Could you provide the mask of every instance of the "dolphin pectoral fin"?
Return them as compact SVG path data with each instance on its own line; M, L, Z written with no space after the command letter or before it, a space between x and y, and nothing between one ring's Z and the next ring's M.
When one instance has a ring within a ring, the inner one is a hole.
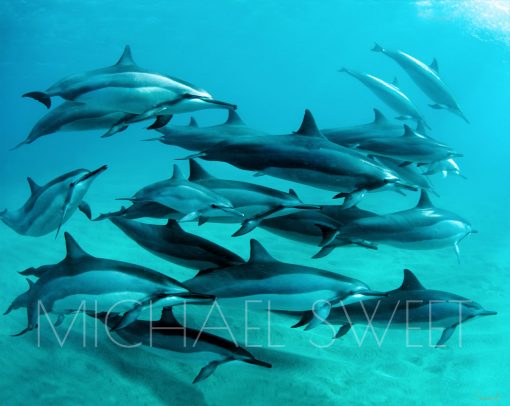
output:
M352 328L352 324L345 324L343 325L342 325L336 334L335 333L334 339L337 339L343 336L348 333L348 331Z
M11 336L13 337L17 337L26 334L28 332L33 330L36 326L34 327L29 326L27 327L18 333L16 334L12 334Z
M258 227L263 220L280 211L286 208L282 205L278 205L256 215L251 218L247 219L243 222L241 226L236 232L231 235L234 237L244 235L252 231L257 227Z
M87 202L83 201L82 201L78 207L79 211L80 211L90 220L92 220L92 214L90 206Z
M429 108L430 107L434 109L445 109L445 107L443 105L439 104L435 103L437 104L429 104Z
M437 343L436 342L435 348L444 347L445 343L449 340L455 331L456 327L457 327L458 323L455 324L443 330L443 332L440 338Z
M458 264L462 263L461 262L460 255L460 250L458 242L457 241L454 245L454 247L457 259Z
M61 325L65 319L65 314L61 313L59 314L58 314L57 318L53 325L55 326L53 327L57 327Z
M335 239L338 235L339 233L338 229L333 228L322 224L315 224L315 226L319 228L321 230L322 236L321 242L319 243L319 247L324 247L330 245Z
M345 192L340 193L334 196L334 199L340 198L344 198L344 202L343 202L341 207L345 209L351 208L355 206L360 203L361 200L363 199L367 192L367 189L362 188L364 189L359 189L349 193Z
M316 254L312 256L313 259L317 259L325 257L329 255L336 247L335 245L331 244L321 248Z
M313 310L313 315L312 319L305 328L305 331L311 330L324 323L324 322L328 317L331 311L332 304L329 301L328 302L324 302L316 306Z
M304 312L301 319L290 328L298 328L306 325L310 323L313 318L313 312L311 311L306 311L308 312Z
M209 219L208 217L204 216L200 216L198 219L198 226L200 226L206 223Z
M115 331L123 328L127 326L137 320L141 313L143 309L143 304L141 303L137 303L132 309L125 312L118 322L118 323L111 327L110 331Z
M51 98L46 93L38 91L33 91L35 92L29 92L22 95L22 97L27 97L32 98L40 102L45 105L48 109L51 107Z
M401 163L398 166L402 168L406 167L412 164L413 163L409 161L405 161Z
M206 379L212 375L216 369L220 365L228 362L233 361L233 358L226 358L226 359L218 361L213 361L208 364L200 370L199 374L197 375L193 381L193 384L200 382Z
M113 136L115 134L125 131L128 127L128 125L123 122L120 124L114 124L107 132L102 135L101 134L101 138L105 138Z
M162 128L167 125L173 117L173 115L158 115L155 120L153 124L146 128L149 130Z

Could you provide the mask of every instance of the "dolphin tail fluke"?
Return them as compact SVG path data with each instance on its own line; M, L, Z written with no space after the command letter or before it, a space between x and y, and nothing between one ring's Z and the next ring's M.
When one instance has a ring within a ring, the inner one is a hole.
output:
M26 334L28 332L33 330L35 328L33 327L29 326L27 327L18 333L17 334L13 334L10 336L15 337L16 337Z
M27 97L32 98L40 102L45 105L48 109L51 107L51 97L46 94L46 93L38 91L33 91L35 92L29 92L22 95L22 97Z
M371 50L371 51L376 52L383 52L384 50L385 49L378 44L379 43L374 43L374 47Z
M345 67L340 67L342 68L338 69L338 72L343 73L349 73L348 69Z

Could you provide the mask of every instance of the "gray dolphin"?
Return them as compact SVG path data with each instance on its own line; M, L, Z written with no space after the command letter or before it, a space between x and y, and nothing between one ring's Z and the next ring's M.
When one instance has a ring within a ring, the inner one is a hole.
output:
M390 291L383 297L350 304L332 309L328 319L328 323L341 325L335 339L345 335L355 324L370 325L377 327L401 329L422 327L426 329L435 328L444 328L442 334L435 347L442 347L451 337L458 326L466 321L485 316L496 315L497 312L484 310L481 305L471 300L449 292L426 289L411 271L407 269L404 272L404 279L401 286L397 289ZM303 323L297 325L304 325L311 315L305 315Z
M220 246L208 240L187 232L183 230L175 220L169 220L166 225L145 224L120 217L114 217L109 220L138 244L152 253L164 259L189 268L198 270L215 267L220 267L244 263L243 259L227 249Z
M121 112L102 108L79 102L65 102L43 116L35 125L26 139L17 145L14 149L18 148L26 144L30 144L42 137L48 135L61 131L84 131L96 129L109 129L120 121L131 115Z
M370 290L368 286L361 281L346 277L336 273L310 267L281 262L272 257L257 240L250 240L250 260L244 264L230 266L218 269L206 270L200 272L193 278L183 283L191 290L199 290L215 296L220 304L240 306L251 300L258 301L261 307L279 310L311 310L316 303L320 302L318 313L326 319L331 307L343 302L348 303L379 295L379 293ZM310 323L309 329L316 323L315 317Z
M16 335L21 335L36 328L41 304L48 311L61 316L82 310L125 312L115 328L123 328L138 318L142 311L150 306L170 306L182 304L187 301L201 303L207 303L213 300L214 296L193 293L181 283L156 271L141 266L119 261L94 257L85 252L68 233L65 233L67 255L62 261L56 264L27 269L20 274L38 277L37 281L30 284L29 290L16 298L5 314L19 307L27 307L28 327Z
M363 73L353 70L345 68L342 68L338 71L344 72L357 79L363 84L385 103L401 115L396 119L412 119L419 123L423 123L426 127L430 128L423 117L418 111L415 105L410 99L398 86L396 81L392 84L389 83L373 75Z
M267 133L248 127L234 110L229 110L227 119L224 124L206 127L199 127L195 119L192 117L188 126L180 127L173 126L156 129L163 135L159 137L149 139L145 141L159 141L163 144L177 146L192 151L201 151L211 147L220 142L236 137L248 135L253 136L258 136L267 135Z
M66 100L83 102L98 107L139 115L167 115L211 108L223 108L236 109L234 105L215 100L208 92L184 81L139 67L132 58L130 47L126 46L122 55L115 65L69 76L51 86L44 92L30 92L23 95L38 100L49 108L51 104L51 97L59 96Z
M374 120L369 123L353 126L325 129L321 129L321 133L328 139L336 144L347 146L354 145L368 138L379 137L395 137L401 135L402 129L401 123L392 121L386 118L378 109L374 108Z
M243 213L248 220L244 221L242 227L233 236L237 236L245 234L251 231L266 218L289 214L298 210L309 209L319 209L318 205L307 205L303 203L292 189L287 193L268 187L248 182L243 181L219 179L213 176L209 173L194 159L190 159L190 172L189 180L193 182L201 185L228 199L233 205L233 207ZM224 219L225 222L233 222L238 219L229 216ZM215 220L216 222L220 219L216 216Z
M186 179L177 165L174 165L172 178L152 184L141 189L132 198L121 198L116 200L127 200L136 203L156 203L184 214L180 221L191 221L203 217L211 217L228 214L243 217L242 213L235 209L230 201L224 197L203 186Z
M164 357L183 362L207 363L195 378L193 384L204 380L213 374L218 366L237 361L264 367L271 368L271 364L257 359L245 349L233 342L223 338L206 332L184 327L174 316L171 307L163 308L160 320L154 321L137 320L120 330L114 332L130 345L141 345L148 351ZM111 328L118 324L120 317L116 314L99 313L95 314L88 314L97 318Z
M446 109L465 120L468 124L470 122L459 107L452 94L439 75L438 61L434 59L431 65L427 65L421 61L410 55L401 51L385 49L376 43L371 51L383 53L388 56L400 65L423 92L435 102L429 106L436 109Z
M394 184L409 189L408 185L403 185L394 173L363 154L333 143L325 138L320 132L310 111L306 110L300 129L296 133L282 135L260 136L246 136L229 139L189 158L199 157L207 160L227 162L241 169L250 170L328 190L342 192L337 197L345 197L344 206L349 207L360 201L367 191L378 189L390 184Z
M463 155L458 153L449 146L440 143L429 137L417 133L408 126L404 124L404 132L402 136L389 138L387 137L369 138L359 142L356 146L357 148L375 155L388 157L400 160L407 164L411 163L428 164L433 162L440 161L454 157L459 157Z
M354 240L357 238L374 243L380 243L407 249L435 249L453 246L459 258L459 243L465 238L475 232L467 221L454 213L435 207L430 200L426 191L422 189L420 199L416 207L411 209L384 215L366 217L353 221L346 225L339 228L339 238ZM334 242L324 245L321 256L325 256L335 248L335 240Z
M26 178L30 187L31 195L24 205L19 210L11 211L3 210L0 214L0 219L8 226L21 235L36 236L41 236L57 230L57 234L63 224L73 215L77 208L87 211L88 206L83 199L89 188L98 175L106 170L108 166L103 166L93 171L78 169L62 175L42 186L37 185L31 178Z

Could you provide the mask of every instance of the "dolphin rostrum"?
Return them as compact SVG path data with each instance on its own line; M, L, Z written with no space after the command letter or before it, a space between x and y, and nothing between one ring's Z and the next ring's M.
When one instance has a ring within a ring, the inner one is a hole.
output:
M436 249L446 247L454 247L459 258L459 243L468 236L476 232L466 220L451 212L435 207L430 200L427 192L422 189L420 200L415 208L389 214L366 217L355 220L339 228L338 236L342 241L346 239L353 240L359 239L375 243L379 243L407 249ZM335 247L334 235L330 243L325 243L318 257L328 255Z
M11 211L3 210L0 214L0 219L8 226L21 235L36 236L42 236L57 230L57 234L61 227L73 214L79 208L84 211L88 211L88 206L83 199L89 188L98 175L106 170L108 166L103 166L93 171L82 169L75 170L62 175L42 186L37 185L31 178L27 178L31 191L31 195L24 205L19 210Z
M354 70L343 68L339 72L344 72L357 79L385 103L401 115L396 119L410 119L414 120L418 123L423 123L426 127L430 128L411 100L398 86L396 82L391 84L373 75L362 73Z
M51 104L51 97L59 96L66 100L83 102L97 107L139 115L168 116L174 113L179 113L211 108L221 108L236 109L234 105L216 100L206 91L181 80L139 67L132 58L130 47L126 46L122 55L116 64L112 66L69 76L51 86L44 92L30 92L23 95L38 100L49 108Z
M207 363L195 378L193 384L204 380L213 374L217 367L231 362L238 361L263 367L271 368L271 364L257 359L245 349L233 342L223 338L206 332L185 327L175 318L171 307L165 307L162 311L161 318L157 321L136 320L128 326L114 332L125 342L132 345L141 345L149 352L153 352L158 355L184 362ZM111 328L118 324L120 316L116 314L99 313L95 314L87 313L101 320L106 326Z
M17 297L5 314L16 308L23 307L27 308L28 327L16 335L21 335L36 328L41 307L47 312L52 312L61 316L78 311L91 310L97 312L124 312L114 328L119 329L128 325L138 318L143 310L152 306L170 306L182 304L186 302L208 303L214 300L214 296L194 293L177 281L158 272L141 266L114 260L94 257L85 252L68 233L65 233L67 256L57 264L28 269L20 273L26 276L34 276L38 278L35 283L30 283L29 291Z
M186 179L177 165L174 165L172 178L152 184L141 189L131 198L121 198L116 200L127 200L136 204L141 203L156 203L174 210L183 214L179 221L191 221L203 217L211 217L228 214L242 217L243 213L235 210L231 202L226 198L205 187Z
M397 289L388 292L382 298L374 298L361 302L348 304L341 307L333 308L328 319L328 323L341 325L335 338L345 335L355 324L370 325L376 327L402 329L422 327L426 329L444 329L435 347L443 347L452 336L458 326L465 322L479 317L496 315L497 312L484 310L481 305L471 300L452 293L442 291L426 289L412 272L406 268L404 272L404 278L401 286ZM312 316L308 314L303 316L304 322ZM296 326L305 325L300 322Z
M227 249L220 246L208 240L187 232L183 230L175 220L169 220L166 225L147 224L131 220L121 217L113 217L109 220L138 244L152 253L164 259L192 269L202 269L226 266L245 263L243 259Z
M230 304L234 306L244 306L246 301L259 301L261 307L279 310L309 311L320 301L318 313L326 319L332 306L366 299L367 297L378 296L378 292L371 291L368 286L361 281L346 277L336 273L310 267L281 262L272 257L262 246L258 241L251 239L250 244L250 260L244 264L228 266L223 268L201 271L193 278L183 283L190 289L201 291L216 296L219 304ZM314 318L310 323L310 329L316 323Z
M259 136L246 136L229 139L188 158L200 157L207 160L227 162L241 169L250 170L328 190L340 192L339 197L344 197L344 207L350 207L358 203L367 191L379 189L391 183L409 190L409 185L402 184L393 172L361 153L328 141L320 132L310 111L306 110L300 129L296 133L281 135Z
M470 122L459 107L452 94L439 75L438 61L434 59L431 65L427 65L421 61L410 55L401 51L385 49L376 43L371 51L383 53L392 59L400 65L423 92L435 102L429 106L436 109L445 109L460 117L468 123Z

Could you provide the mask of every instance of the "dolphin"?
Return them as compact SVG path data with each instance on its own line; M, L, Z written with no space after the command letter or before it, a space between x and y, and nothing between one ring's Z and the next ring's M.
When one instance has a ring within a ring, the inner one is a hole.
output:
M319 209L318 205L307 205L303 203L292 189L287 193L265 186L243 181L218 179L209 173L194 159L189 159L190 166L189 177L190 181L201 185L228 199L233 205L233 207L243 213L249 219L244 221L242 227L234 235L236 236L246 234L255 228L263 219L288 214L298 210L309 209ZM236 222L237 219L231 216L228 216L221 220L225 222ZM221 219L217 216L214 221L217 222Z
M206 160L226 162L241 169L249 170L316 187L323 189L341 192L338 197L345 197L344 206L349 207L358 203L368 191L378 189L390 184L409 189L409 185L403 185L394 173L363 154L333 143L325 138L320 132L310 111L306 110L300 129L296 133L282 135L260 136L246 136L229 139L197 154L188 157L187 159L198 157Z
M227 249L220 246L208 240L187 232L183 230L175 220L169 220L166 225L147 224L138 222L120 217L114 217L109 220L139 245L154 254L164 259L189 268L198 270L207 268L220 267L244 263L243 259Z
M109 129L120 121L131 115L121 112L106 109L79 102L65 102L49 112L40 119L35 125L26 139L12 149L17 149L23 145L30 144L42 137L48 135L61 131L84 131L96 129Z
M460 169L458 165L452 157L448 159L434 162L428 165L425 172L422 173L425 175L432 175L440 172L443 178L447 177L450 173L461 177L465 179L466 177L460 173Z
M355 324L370 325L376 327L402 329L422 327L426 329L437 328L444 328L436 347L443 347L452 336L458 326L467 321L480 317L496 315L496 311L488 311L474 301L452 293L442 291L426 289L409 269L405 269L402 285L398 288L389 292L384 296L346 305L332 309L328 319L328 323L342 325L334 338L343 337ZM306 315L303 319L307 320L312 316Z
M410 99L398 86L396 80L391 84L375 76L368 74L345 68L341 68L338 72L344 72L357 79L363 84L385 103L401 115L396 118L401 120L412 119L418 123L422 123L428 128L430 128L423 117L418 111L415 105Z
M122 55L115 65L69 76L51 86L44 92L39 91L26 93L22 97L29 97L39 101L50 108L52 97L59 96L66 100L83 102L97 107L139 115L145 115L149 116L158 115L167 116L172 114L212 108L219 108L236 109L235 105L215 100L208 92L184 81L139 67L133 60L130 47L126 46Z
M229 110L227 119L223 124L209 127L199 127L195 119L192 117L188 126L180 127L173 126L171 127L163 127L156 130L162 134L160 137L147 139L146 141L158 141L164 144L175 146L191 151L201 151L211 147L214 145L232 138L248 135L253 136L260 136L267 135L267 133L248 127L240 117L235 110Z
M8 226L19 234L30 236L42 236L57 230L57 234L64 223L73 215L77 208L84 211L88 211L88 205L82 200L96 177L107 169L106 165L95 170L77 169L62 175L42 186L37 185L31 177L27 178L31 193L30 197L20 209L12 211L5 210L0 213L0 219Z
M376 43L371 51L383 53L392 59L400 65L423 92L435 102L429 106L435 109L445 109L460 117L468 123L470 122L459 107L452 94L439 75L439 70L436 58L432 62L430 66L408 54L397 50L390 50L382 47Z
M179 220L184 221L191 221L200 217L211 217L228 214L243 217L242 213L235 209L230 201L224 197L201 185L191 182L186 179L177 165L174 165L172 178L168 180L158 182L145 187L140 190L131 198L121 198L116 200L127 200L136 203L156 203L179 212L184 216Z
M379 296L378 292L371 291L368 286L361 281L346 277L336 273L310 267L281 262L272 257L258 241L251 239L250 244L250 256L249 261L243 264L224 267L224 268L201 271L193 278L183 283L190 289L202 291L216 297L219 304L238 306L244 306L247 300L259 301L260 307L278 310L299 310L304 311L312 309L315 303L320 302L318 314L326 318L332 306L366 299L368 297ZM310 328L316 323L315 318L310 321Z
M171 307L165 307L162 311L161 318L157 321L136 320L128 326L120 330L115 330L116 334L129 345L141 345L150 352L174 360L179 360L183 362L207 363L195 378L193 384L204 380L213 374L218 366L237 361L268 368L273 367L268 363L257 359L245 349L233 342L223 338L206 332L184 327L175 317ZM95 314L88 314L97 318L111 328L115 326L119 321L120 316L116 314L99 313Z
M336 144L342 145L348 147L356 144L368 138L381 137L395 137L401 135L402 127L401 123L396 123L390 120L383 115L380 110L374 108L374 119L372 122L361 125L337 128L321 129L321 133L329 140Z
M177 281L158 272L144 267L119 261L94 257L85 252L77 243L70 234L65 233L67 256L57 264L28 269L20 273L26 276L34 276L38 278L35 283L30 283L29 291L17 297L5 314L24 304L27 309L28 326L16 336L21 335L36 328L41 304L46 311L62 315L84 310L124 312L114 328L119 329L128 325L138 318L142 311L151 306L170 306L182 304L186 302L208 303L214 300L214 296L194 293Z
M444 144L438 142L429 137L426 137L413 131L409 126L404 125L404 132L402 136L390 138L385 137L366 139L358 143L356 147L371 154L393 158L404 162L403 166L410 163L426 164L447 159L454 157L458 157L463 155L456 152L450 147Z
M346 225L339 228L338 236L344 239L356 240L357 238L374 243L380 243L407 249L435 249L453 246L459 259L459 243L468 236L476 232L468 222L454 213L435 207L432 203L426 191L422 189L420 198L416 208L384 215L366 217L353 221ZM325 243L320 256L325 256L335 248L334 240L331 244Z

